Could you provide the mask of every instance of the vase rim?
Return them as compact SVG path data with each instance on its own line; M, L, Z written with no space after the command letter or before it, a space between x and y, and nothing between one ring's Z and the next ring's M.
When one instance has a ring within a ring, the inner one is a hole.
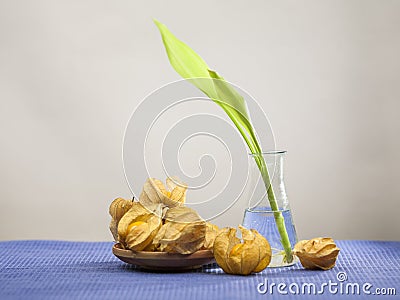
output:
M249 153L249 156L259 156L260 154L263 155L276 155L285 154L288 152L285 150L267 150L269 151L264 151L259 154L260 153Z

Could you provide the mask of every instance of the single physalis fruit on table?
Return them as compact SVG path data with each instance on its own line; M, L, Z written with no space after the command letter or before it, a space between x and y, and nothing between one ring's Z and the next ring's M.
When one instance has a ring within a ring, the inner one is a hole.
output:
M266 268L270 262L271 258L271 248L267 240L254 229L249 230L241 226L239 226L242 236L243 243L236 235L237 231L235 228L225 228L221 230L215 239L213 249L215 259L218 264L225 272L230 274L247 275L254 273L260 272Z
M304 268L309 269L316 269L329 270L335 266L336 259L339 253L340 249L336 245L332 238L320 238L322 237L309 240L303 240L298 242L294 247L293 254L299 258L301 263Z

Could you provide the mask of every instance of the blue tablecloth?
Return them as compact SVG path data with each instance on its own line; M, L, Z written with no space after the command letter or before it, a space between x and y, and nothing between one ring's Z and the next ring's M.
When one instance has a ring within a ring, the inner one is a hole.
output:
M261 273L248 276L227 275L214 264L205 266L201 269L184 273L159 273L144 271L134 266L128 265L118 260L111 252L112 243L106 242L25 241L0 242L0 299L155 299L159 300L170 299L240 299L310 298L337 299L348 297L361 299L376 298L398 299L400 295L400 242L370 241L338 241L337 243L341 250L336 267L328 271L310 271L302 269L300 264L285 268L268 268ZM394 294L394 288L396 295L385 296L377 295L379 293ZM357 295L357 285L360 289L360 295Z

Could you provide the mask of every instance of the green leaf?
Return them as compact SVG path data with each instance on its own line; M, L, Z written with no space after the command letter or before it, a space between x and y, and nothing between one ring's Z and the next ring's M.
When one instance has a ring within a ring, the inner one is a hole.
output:
M233 87L214 71L208 70L210 76L213 80L214 85L216 89L217 95L217 99L214 101L220 101L219 105L224 106L228 106L236 111L240 119L245 119L249 122L249 118L245 101L243 98Z
M187 79L196 86L223 109L234 123L240 132L252 152L260 148L258 142L255 138L254 130L251 124L245 101L243 98L233 87L214 71L210 70L205 61L193 50L186 44L177 38L171 33L165 25L156 20L154 20L161 34L164 45L171 65L183 78Z
M216 97L216 92L211 80L196 80L196 78L210 78L208 71L208 66L202 58L186 44L175 37L168 29L165 25L154 19L154 22L157 26L161 34L162 38L170 63L177 73L186 79L191 79L190 81L208 96L211 98Z

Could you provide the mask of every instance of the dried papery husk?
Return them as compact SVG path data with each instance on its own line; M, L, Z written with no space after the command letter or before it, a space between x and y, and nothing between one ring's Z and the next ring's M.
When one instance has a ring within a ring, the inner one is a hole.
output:
M165 188L163 183L159 180L154 178L148 178L144 184L143 187L141 194L139 198L139 202L144 206L146 207L150 205L159 204L161 204L164 197L167 192Z
M185 204L186 198L187 184L181 181L178 177L174 176L175 177L169 177L166 179L166 183L169 190L169 197L164 198L164 204L170 207L181 206Z
M109 211L110 216L111 215L112 219L109 226L111 232L116 242L118 239L118 224L123 215L132 207L133 203L131 200L127 200L122 198L117 198L110 204Z
M213 249L214 256L218 265L227 273L233 274L233 272L228 264L229 257L230 251L231 253L232 248L241 243L240 239L236 235L236 229L227 227L220 230L214 242Z
M135 251L140 251L148 248L147 250L151 249L152 242L160 227L162 223L160 218L153 214L145 222L141 221L132 223L130 227L127 235L125 239L125 243L128 249Z
M209 250L213 250L213 245L216 237L219 231L219 227L218 226L208 222L206 224L206 231L205 238L203 246L203 249Z
M249 230L239 225L239 229L241 230L243 242L236 236L237 232L235 228L226 228L222 229L215 239L213 250L216 261L221 268L228 274L246 275L261 271L267 267L271 259L271 249L267 240L254 229Z
M165 224L160 229L152 242L160 251L172 253L190 254L195 252L203 246L205 238L206 228L206 222L193 210L187 207L173 207L168 210L165 216Z
M146 206L157 204L162 204L168 207L182 206L185 202L186 196L187 185L182 182L176 177L168 178L166 181L169 191L160 180L153 178L148 178L143 187L143 189L139 198L139 202L144 206L148 207Z
M166 213L164 218L166 223L167 222L188 223L203 222L205 227L205 222L203 218L194 210L188 207L184 206L177 206L179 207L174 207L169 209Z
M252 241L253 246L256 245L255 247L258 248L259 254L258 253L258 258L259 262L255 269L251 272L256 273L260 272L263 270L268 266L271 260L272 254L271 248L269 243L265 237L260 234L257 230L253 229L249 230L240 225L239 226L239 230L240 229L242 234L242 238L245 242L247 240Z
M147 246L141 251L153 252L157 252L157 249L155 245L151 243Z
M160 217L161 211L161 205L152 205L150 210L144 207L138 202L134 202L132 206L124 215L121 219L118 225L118 240L124 247L132 250L139 251L147 247L152 241L157 232L162 225L162 221Z
M173 176L171 177L167 177L166 180L166 185L169 191L171 191L176 187L180 185L186 186L185 185L177 176Z
M321 237L308 240L303 240L298 242L295 246L293 252L299 259L304 268L309 269L316 269L329 270L335 266L336 260L340 250L336 245L332 238L326 238Z

